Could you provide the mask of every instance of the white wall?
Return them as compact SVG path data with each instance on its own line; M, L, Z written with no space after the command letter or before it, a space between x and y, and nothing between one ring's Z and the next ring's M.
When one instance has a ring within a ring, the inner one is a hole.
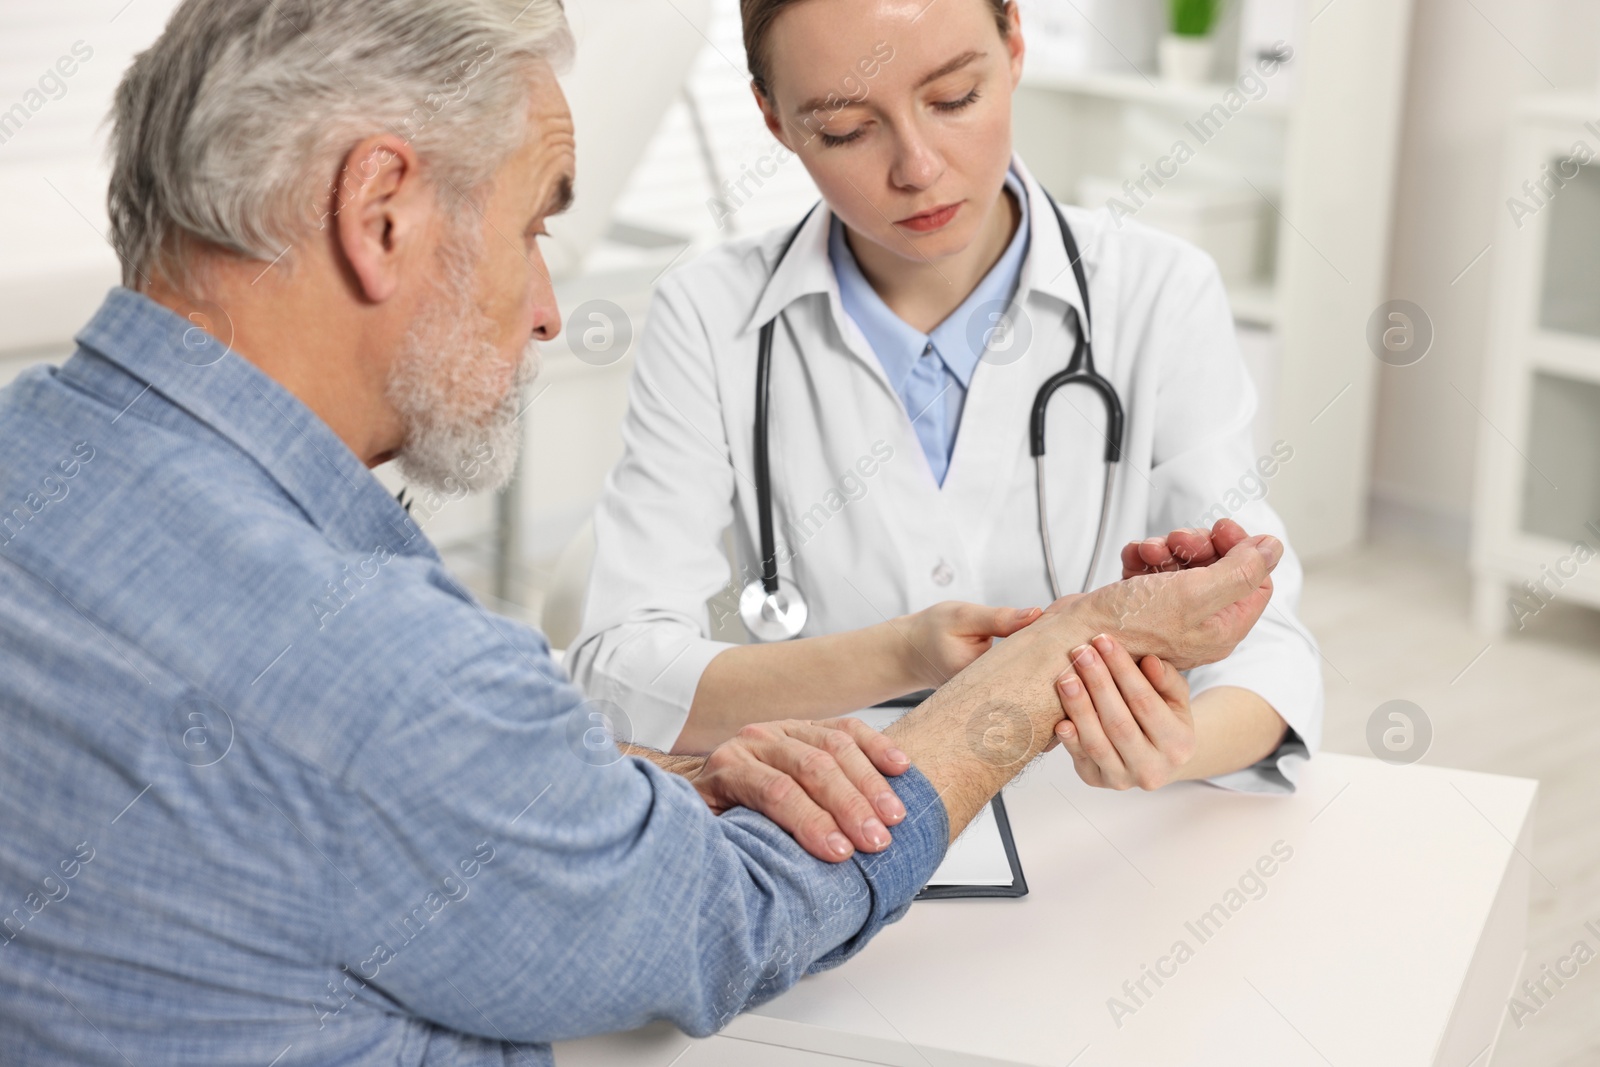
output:
M63 361L73 350L72 338L121 277L116 257L107 242L105 121L117 86L134 56L158 38L178 0L0 0L0 387L32 364ZM427 528L431 537L442 546L477 536L488 527L492 500L471 498L446 505Z
M1600 80L1600 6L1592 0L1417 0L1394 222L1390 289L1392 297L1411 300L1427 311L1436 329L1435 347L1422 362L1408 368L1382 368L1375 436L1373 494L1375 527L1403 526L1451 547L1465 549L1477 434L1494 432L1477 413L1486 351L1487 303L1496 249L1466 269L1496 238L1498 221L1513 190L1504 187L1502 152L1508 118L1520 93L1596 88Z
M1600 80L1600 4L1586 0L1417 0L1396 207L1390 291L1427 309L1438 334L1433 353L1411 368L1382 369L1374 454L1375 522L1413 525L1451 544L1464 544L1472 492L1474 444L1479 432L1491 432L1467 400L1480 405L1489 282L1495 250L1461 273L1492 240L1506 197L1501 158L1506 120L1519 93L1595 86ZM17 304L40 309L30 283L86 305L49 318L66 324L60 342L99 300L100 284L114 280L114 263L94 227L104 227L98 127L115 81L132 53L157 34L173 0L138 0L120 14L121 0L59 0L51 5L0 4L0 111L17 104L43 71L81 39L95 48L95 57L68 81L68 94L45 104L17 135L0 144L0 218L0 277ZM734 178L761 161L770 144L745 94L734 3L719 0L694 81L725 177ZM718 236L705 203L711 194L681 106L675 106L651 148L657 182L635 182L618 207L630 221ZM801 167L789 160L734 219L740 232L754 232L794 216L814 195ZM9 308L0 318L0 350L52 345L30 327L14 340L6 335L21 325ZM72 294L52 280L86 267L97 283Z
M157 37L176 0L54 0L48 3L0 2L0 354L28 353L23 359L60 358L69 351L71 334L85 321L120 274L106 240L104 122L115 87L133 55Z
M616 208L619 220L674 233L705 243L757 234L772 228L793 225L819 195L800 161L780 147L765 127L750 91L737 0L712 0L709 22L704 28L706 43L697 57L688 89L699 109L710 141L711 162L726 185L720 192L724 209L713 209L711 201L720 193L709 179L706 161L683 100L673 104Z

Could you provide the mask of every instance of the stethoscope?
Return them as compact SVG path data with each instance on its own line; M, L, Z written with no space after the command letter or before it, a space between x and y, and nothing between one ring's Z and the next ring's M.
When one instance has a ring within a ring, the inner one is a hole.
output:
M1057 600L1062 596L1053 554L1046 499L1045 434L1049 403L1063 386L1087 385L1102 398L1106 413L1105 479L1096 539L1081 591L1087 591L1096 570L1106 536L1116 470L1121 457L1124 414L1115 386L1096 371L1089 335L1091 324L1088 286L1078 247L1061 209L1046 192L1045 197L1055 213L1083 304L1083 318L1080 323L1076 308L1069 308L1076 336L1075 349L1067 367L1044 382L1035 395L1030 417L1030 450L1035 462L1038 521L1050 589ZM754 453L762 574L748 584L740 595L740 617L754 638L764 642L791 639L802 631L809 615L806 600L795 584L778 576L768 445L770 370L774 329L783 311L761 326L756 377ZM808 212L782 244L772 274L776 273L812 212Z

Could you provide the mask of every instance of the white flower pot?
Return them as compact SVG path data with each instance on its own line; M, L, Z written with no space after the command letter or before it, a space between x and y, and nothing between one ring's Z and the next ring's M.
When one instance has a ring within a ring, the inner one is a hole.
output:
M1160 72L1163 79L1180 84L1203 84L1211 81L1216 57L1214 40L1210 37L1197 37L1165 34L1159 44L1159 58Z

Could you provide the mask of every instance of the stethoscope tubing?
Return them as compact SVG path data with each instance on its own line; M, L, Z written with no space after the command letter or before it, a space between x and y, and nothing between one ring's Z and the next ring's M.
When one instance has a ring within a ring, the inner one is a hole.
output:
M762 547L762 585L768 595L776 594L779 587L775 544L773 507L771 497L770 460L768 453L768 437L770 390L771 338L768 334L771 323L763 326L763 334L757 370L755 421L757 429L754 438L753 448L756 471L756 485L760 542Z
M1066 369L1050 377L1037 391L1030 412L1030 452L1035 461L1039 528L1049 584L1054 598L1062 597L1048 523L1045 431L1050 401L1061 388L1076 385L1087 386L1100 397L1107 413L1105 462L1106 468L1097 535L1081 591L1087 591L1098 565L1106 538L1116 470L1122 458L1124 411L1114 385L1096 371L1093 359L1089 291L1079 249L1060 207L1046 192L1045 196L1055 213L1085 311L1080 322L1076 308L1069 308L1077 334L1073 354ZM766 598L776 597L780 589L777 562L771 484L769 444L771 359L776 321L784 315L782 311L759 329L753 448L762 570L760 582ZM818 205L814 205L781 245L770 277L776 273L805 224ZM791 593L803 606L803 596L791 586Z
M777 567L769 453L768 448L770 416L770 373L775 325L781 313L762 325L759 333L753 444L760 544L762 555L761 582L767 596L777 595L780 587ZM774 276L806 223L819 205L815 203L786 238L777 255L772 271Z

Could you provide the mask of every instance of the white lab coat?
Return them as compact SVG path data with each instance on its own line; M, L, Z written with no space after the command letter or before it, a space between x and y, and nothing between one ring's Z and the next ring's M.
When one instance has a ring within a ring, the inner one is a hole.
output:
M1031 175L1016 162L1030 198L1031 241L1015 298L1027 322L1010 352L982 361L972 377L946 480L936 485L905 409L855 324L844 314L827 250L829 212L813 211L776 274L771 269L787 230L720 246L662 280L641 338L623 430L625 454L609 476L595 514L596 553L580 631L566 661L586 693L624 708L638 743L668 749L681 730L704 668L728 644L711 638L716 621L737 623L738 591L761 571L752 444L759 326L780 312L771 373L770 455L781 574L804 590L810 611L804 636L854 629L950 599L1023 607L1051 602L1038 528L1027 419L1037 387L1069 362L1075 338L1065 309L1081 304L1054 213ZM1091 586L1118 581L1124 543L1231 515L1250 532L1286 536L1280 519L1258 495L1279 457L1257 457L1250 434L1257 396L1238 352L1229 302L1212 259L1180 239L1097 212L1066 206L1089 278L1096 367L1118 388L1127 416L1124 457L1111 505L1107 541ZM1289 791L1304 760L1320 743L1323 703L1318 650L1295 616L1303 570L1287 548L1267 614L1228 659L1190 672L1193 693L1224 684L1251 689L1269 702L1299 735L1264 763L1217 781L1251 791ZM1050 522L1063 591L1077 592L1089 565L1102 493L1105 416L1089 390L1075 386L1055 394L1047 432ZM729 528L737 566L731 577L722 539Z

